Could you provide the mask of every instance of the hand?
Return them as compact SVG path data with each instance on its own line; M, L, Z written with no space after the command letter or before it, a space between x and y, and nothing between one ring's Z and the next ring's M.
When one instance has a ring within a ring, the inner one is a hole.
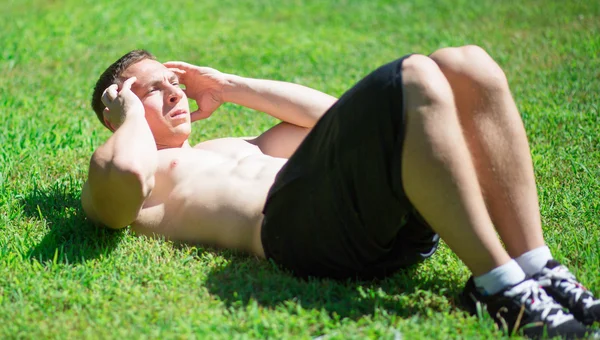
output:
M191 113L191 122L207 118L223 103L223 92L224 88L227 83L225 75L217 70L207 67L201 67L183 62L170 61L163 64L173 71L179 78L180 83L186 86L184 90L188 98L195 100L199 109Z
M104 92L101 99L106 106L104 111L104 115L115 131L124 122L126 117L133 114L144 116L145 112L142 102L131 90L131 86L137 79L136 77L132 77L125 80L120 89L117 84L110 85Z

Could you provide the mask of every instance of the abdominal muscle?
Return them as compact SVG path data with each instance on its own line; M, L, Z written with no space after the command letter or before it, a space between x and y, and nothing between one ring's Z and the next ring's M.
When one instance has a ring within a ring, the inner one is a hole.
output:
M155 186L131 228L137 233L152 236L163 236L170 240L191 243L196 243L240 250L264 257L264 252L260 238L260 233L263 216L262 212L268 192L276 175L286 160L265 155L255 146L241 139L230 138L199 144L196 148L159 150L159 165L155 177Z

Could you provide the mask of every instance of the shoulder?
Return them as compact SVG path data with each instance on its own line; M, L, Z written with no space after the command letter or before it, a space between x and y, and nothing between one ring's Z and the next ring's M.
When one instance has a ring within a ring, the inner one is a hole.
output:
M255 145L266 155L281 158L289 158L296 150L311 130L311 128L303 127L284 122L281 122L251 141Z
M242 158L250 155L262 153L259 147L257 146L255 137L229 137L227 138L223 138L205 141L194 146L194 149L199 150L203 150L215 152L232 158Z
M256 136L249 136L247 137L230 137L220 138L209 140L204 141L195 145L193 149L209 149L215 147L220 147L230 145L234 145L238 146L246 144L252 145L253 143L252 141L256 139Z

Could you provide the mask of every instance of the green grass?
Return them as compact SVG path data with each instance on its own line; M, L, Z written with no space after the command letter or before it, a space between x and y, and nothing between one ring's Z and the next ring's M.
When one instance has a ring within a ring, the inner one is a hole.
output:
M600 294L600 165L600 1L551 0L509 1L342 0L328 1L273 0L129 1L56 0L7 0L0 13L0 211L0 338L313 338L325 334L327 339L388 338L401 334L407 339L430 338L496 338L501 336L487 317L479 320L457 310L457 295L469 274L465 266L444 246L429 262L379 282L338 282L326 280L298 281L268 263L236 253L135 237L128 232L112 232L95 228L87 222L78 202L91 152L109 136L88 106L94 81L107 66L130 49L147 48L164 61L178 59L246 76L294 81L337 96L376 66L410 52L428 53L448 45L477 44L487 49L506 71L527 128L535 164L545 236L554 255L569 266L589 288ZM259 134L275 122L271 117L227 104L208 121L196 123L191 141L195 143L208 138Z

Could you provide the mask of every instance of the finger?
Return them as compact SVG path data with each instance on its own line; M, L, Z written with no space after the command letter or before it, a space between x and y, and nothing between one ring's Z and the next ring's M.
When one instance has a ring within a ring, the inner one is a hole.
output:
M176 68L169 68L169 70L173 72L177 77L179 81L179 82L184 83L185 79L186 71Z
M179 61L169 61L162 64L168 68L189 69L194 65L191 65L191 64Z
M196 121L205 119L209 117L210 117L211 113L209 112L205 112L198 110L195 111L190 114L191 123Z
M185 72L187 71L177 68L168 68L168 69L176 74L176 75L181 76L187 73Z
M114 101L117 96L117 92L118 86L117 84L111 84L103 93L102 98L102 102L107 106L112 102Z
M127 91L131 90L131 88L132 84L138 79L134 76L129 78L123 82L121 89L121 91Z

